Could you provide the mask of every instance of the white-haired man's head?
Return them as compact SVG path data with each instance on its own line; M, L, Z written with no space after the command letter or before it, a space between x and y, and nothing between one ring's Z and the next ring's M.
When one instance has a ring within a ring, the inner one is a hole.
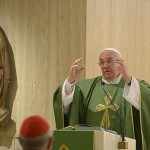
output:
M116 78L121 74L121 72L119 68L119 64L116 62L121 59L121 55L119 51L114 48L106 48L102 50L99 55L99 63L98 63L101 69L102 74L104 79L108 81L112 81Z
M50 150L52 145L53 137L53 132L48 121L44 118L43 117L38 115L33 115L35 116L31 116L25 119L22 124L20 129L19 140L21 145L23 149L24 150Z
M120 59L122 57L121 54L117 49L113 48L107 48L103 49L102 52L101 50L99 55L102 55L100 54L106 51L110 51L116 54L116 56L117 54Z

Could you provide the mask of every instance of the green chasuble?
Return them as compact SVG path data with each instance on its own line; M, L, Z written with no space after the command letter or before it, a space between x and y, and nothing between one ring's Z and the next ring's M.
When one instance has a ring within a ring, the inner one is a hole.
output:
M83 124L95 126L99 126L105 129L115 131L119 134L123 133L122 132L122 121L116 112L114 107L110 102L103 89L103 86L101 85L102 79L101 77L85 80L80 82L75 85L75 91L72 103L70 105L68 115L68 125L73 126L77 124ZM119 84L105 84L105 89L111 100L120 114L124 118L125 122L125 136L131 138L135 138L137 142L137 149L139 150L143 149L144 150L148 150L150 147L150 142L148 141L150 138L150 123L148 115L150 115L150 88L149 84L144 81L138 80L139 82L141 92L140 103L140 111L136 110L128 101L123 98L123 91L125 83L124 79L120 80ZM59 87L55 92L53 101L54 109L56 124L57 129L60 129L64 127L64 119L63 110L62 97L61 93L62 87Z

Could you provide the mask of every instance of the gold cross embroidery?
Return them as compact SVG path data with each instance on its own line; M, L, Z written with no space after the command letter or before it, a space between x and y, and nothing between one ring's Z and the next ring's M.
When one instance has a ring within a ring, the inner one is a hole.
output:
M69 148L64 144L62 144L60 148L59 146L59 150L69 150Z
M106 129L110 127L110 119L108 109L110 109L114 111L116 111L112 104L110 106L110 102L107 96L104 97L105 105L99 104L96 106L97 111L100 111L105 110L104 113L103 118L102 116L102 120L100 124L102 128L106 128ZM117 110L119 109L119 107L115 102L114 104ZM107 93L110 99L112 99L112 98L109 93Z

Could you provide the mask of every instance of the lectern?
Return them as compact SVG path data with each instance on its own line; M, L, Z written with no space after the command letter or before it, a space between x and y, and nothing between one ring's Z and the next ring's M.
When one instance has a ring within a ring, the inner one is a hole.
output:
M118 150L118 142L121 141L121 136L113 133L100 130L57 130L55 131L54 132L54 138L53 149L51 150ZM134 139L126 138L126 140L128 143L128 150L136 150L136 142Z

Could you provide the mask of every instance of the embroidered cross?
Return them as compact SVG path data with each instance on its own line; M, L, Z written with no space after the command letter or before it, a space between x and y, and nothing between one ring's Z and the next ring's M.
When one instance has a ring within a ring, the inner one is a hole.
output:
M97 111L100 111L105 110L104 113L103 118L102 116L102 120L100 124L102 128L106 128L106 129L110 127L110 119L108 109L110 109L114 111L115 111L115 109L111 103L110 105L110 102L107 96L104 97L105 105L101 104L98 104L96 107ZM119 109L119 107L115 102L114 104L117 110ZM110 99L112 99L112 98L109 93L107 93Z

